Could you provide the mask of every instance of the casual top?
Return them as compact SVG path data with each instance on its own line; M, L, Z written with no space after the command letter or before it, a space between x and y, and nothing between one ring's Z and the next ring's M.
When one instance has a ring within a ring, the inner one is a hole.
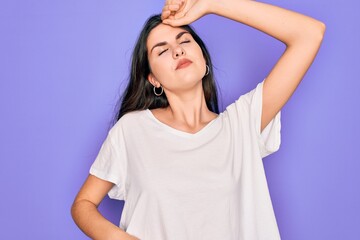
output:
M120 223L120 228L142 240L275 240L280 238L263 167L262 158L278 150L280 146L280 111L276 115L261 133L262 93L263 82L260 82L255 89L243 95L197 133L191 134L173 128L159 121L149 109L127 113L113 126L102 146L97 157L90 170L91 174L115 184L108 194L112 198L125 201Z

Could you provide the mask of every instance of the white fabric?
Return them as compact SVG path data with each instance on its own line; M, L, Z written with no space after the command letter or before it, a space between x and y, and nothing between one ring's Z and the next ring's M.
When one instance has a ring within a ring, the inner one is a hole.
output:
M120 227L129 233L143 240L275 240L280 238L263 167L262 158L278 150L280 145L280 111L260 134L262 103L262 90L263 82L260 82L255 89L243 95L216 118L196 134L192 134L177 130L157 120L149 110L131 112L122 117L110 131L97 157L90 170L91 174L115 184L109 193L109 197L125 201L120 223Z

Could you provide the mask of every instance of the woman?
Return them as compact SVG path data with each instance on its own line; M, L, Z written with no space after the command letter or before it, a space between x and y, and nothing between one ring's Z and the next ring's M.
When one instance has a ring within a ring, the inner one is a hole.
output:
M176 239L280 239L267 187L261 159L277 150L280 144L280 111L295 90L314 59L321 44L325 29L325 24L312 18L267 4L244 0L174 0L166 2L160 18L155 16L146 23L134 51L131 77L118 116L119 120L111 130L90 170L90 174L77 196L72 207L72 215L78 226L93 239L139 239L145 240ZM286 50L264 81L226 108L224 112L217 114L217 99L212 74L211 61L204 45L195 33L187 25L210 12L253 27L274 37L286 44ZM107 193L113 198L126 200L119 228L108 221L97 211L97 207Z

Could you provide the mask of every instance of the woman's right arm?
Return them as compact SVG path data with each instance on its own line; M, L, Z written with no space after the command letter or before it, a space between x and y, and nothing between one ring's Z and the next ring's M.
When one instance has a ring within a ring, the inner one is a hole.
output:
M113 224L101 215L97 208L98 206L105 196L113 186L113 183L100 179L92 175L89 175L76 197L72 206L71 211L72 216L75 222L80 229L88 236L93 239L106 240L137 240L137 238L127 233L117 226Z

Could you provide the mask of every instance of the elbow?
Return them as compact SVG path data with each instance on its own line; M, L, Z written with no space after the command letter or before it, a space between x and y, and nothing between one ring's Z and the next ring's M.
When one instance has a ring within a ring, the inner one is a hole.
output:
M305 44L306 48L310 50L310 49L314 49L317 52L321 45L322 44L326 29L326 25L323 22L317 21L315 25L314 23L312 30L310 31L309 32L306 38L301 41L301 44Z
M325 23L321 22L319 22L319 23L321 27L321 29L324 35L326 28L326 27Z
M79 216L80 213L81 215L81 209L83 206L83 204L81 200L75 200L72 205L70 211L72 217L75 223L77 223Z
M326 27L325 23L324 23L320 21L316 21L316 23L313 29L314 29L313 32L314 39L316 39L320 42L322 42L323 39L325 34L326 28Z
M312 21L303 26L303 28L298 33L293 35L290 40L285 43L288 47L296 45L301 46L305 44L308 46L310 45L319 46L323 40L325 33L326 29L326 25L322 22L314 19L312 19Z
M86 199L77 199L79 198L75 199L71 207L70 212L73 219L76 224L78 220L84 212L88 212L97 209L97 205L94 203Z
M325 23L324 23L320 21L318 21L318 31L321 38L322 39L324 37L326 29L326 27Z
M301 37L298 38L300 44L304 44L304 43L309 46L310 45L308 44L313 45L318 47L322 42L325 34L326 29L326 25L323 22L319 21L315 21L312 25L307 28L308 31Z
M73 220L76 222L77 214L77 204L78 203L74 202L71 207L70 212Z

